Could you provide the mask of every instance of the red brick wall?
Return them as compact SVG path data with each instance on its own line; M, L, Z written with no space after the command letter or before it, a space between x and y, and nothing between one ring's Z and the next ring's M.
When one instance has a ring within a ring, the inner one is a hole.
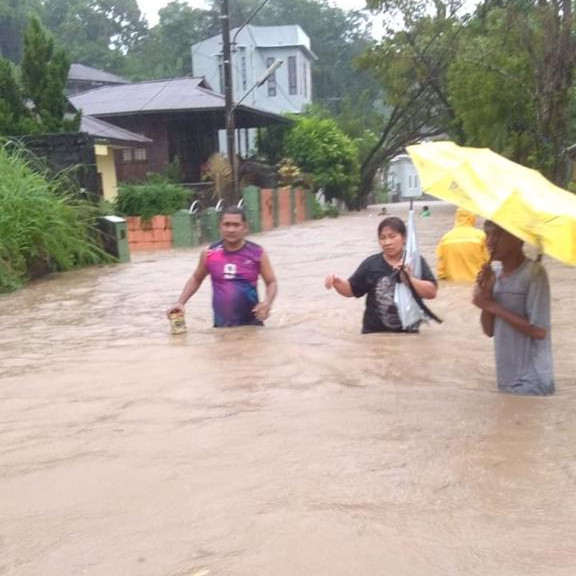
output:
M291 192L290 187L278 188L278 226L287 226L292 224Z
M130 252L143 251L163 250L172 248L172 229L170 216L154 216L151 220L143 221L138 217L127 217L127 235Z

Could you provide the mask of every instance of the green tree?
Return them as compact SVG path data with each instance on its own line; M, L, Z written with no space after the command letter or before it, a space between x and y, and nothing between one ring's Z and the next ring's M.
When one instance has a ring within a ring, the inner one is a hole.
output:
M138 44L147 31L147 23L143 20L136 0L43 0L45 16L44 23L61 45L66 46L72 61L111 71L119 70L123 64L126 53Z
M485 3L480 9L468 32L468 39L449 73L449 88L451 99L464 129L466 143L477 146L488 146L514 160L538 169L560 185L565 184L566 173L563 161L563 150L573 142L575 126L573 116L574 94L574 67L576 63L576 45L573 33L574 19L570 2L543 1L534 4L521 0L513 0L500 4Z
M21 72L23 93L28 108L32 110L36 124L35 131L40 132L57 132L78 131L81 116L77 113L73 119L66 118L68 106L65 90L70 64L68 57L63 49L54 47L54 41L51 37L42 27L38 19L32 18L27 26L24 38L24 54L21 66Z
M327 199L334 198L344 200L348 206L354 206L354 202L358 183L358 169L357 150L352 140L342 132L333 119L309 115L305 115L296 119L295 125L290 129L284 141L284 156L291 158L302 170L311 176L317 188L323 188Z
M41 9L40 0L0 0L0 56L16 63L20 62L22 51L22 37L29 15L39 15Z
M364 58L364 64L377 75L385 89L390 113L377 145L362 166L362 194L367 190L374 170L386 163L390 156L415 140L431 133L441 133L458 142L491 147L509 157L539 169L556 182L562 184L565 172L562 160L563 152L574 136L573 109L573 75L576 57L572 6L570 0L542 0L537 3L526 0L488 0L480 6L473 17L459 16L459 3L437 0L431 3L414 0L367 0L371 7L395 16L404 26L389 31L383 41Z
M487 13L485 18L472 24L466 34L468 42L463 43L461 51L450 70L448 84L451 99L462 125L464 136L462 143L472 146L487 146L519 162L525 163L534 151L536 128L535 110L533 106L534 85L527 54L518 48L522 45L520 30L507 18L505 10L495 9Z
M159 11L159 21L140 42L129 51L127 61L122 69L123 73L135 79L162 78L184 76L189 75L192 69L191 60L191 45L207 37L207 32L212 24L212 15L209 11L191 8L187 3L176 0L168 4Z
M65 95L65 89L70 63L64 50L55 48L53 40L43 28L37 18L32 18L29 22L24 35L24 53L20 69L7 60L0 58L0 135L17 135L30 133L78 131L80 121L80 113L75 114L72 118L68 118L68 102Z
M447 90L447 77L450 66L459 52L464 24L457 14L456 5L437 2L433 13L422 3L408 0L407 2L370 2L371 7L385 9L398 20L400 14L405 24L401 29L389 29L381 42L365 53L361 60L361 65L371 72L383 88L385 104L377 132L378 137L372 149L362 158L360 196L364 200L372 189L374 178L379 169L385 167L391 158L401 152L405 146L427 136L447 134L457 141L461 141L463 136L460 124Z
M7 135L16 135L27 131L28 125L33 125L33 121L32 116L28 108L26 107L21 87L17 79L15 67L8 59L0 59L0 134Z

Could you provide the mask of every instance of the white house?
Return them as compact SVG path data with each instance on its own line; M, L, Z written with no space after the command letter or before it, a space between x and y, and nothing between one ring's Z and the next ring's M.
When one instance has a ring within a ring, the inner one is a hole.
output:
M410 157L406 154L400 154L392 159L388 168L387 175L387 185L389 192L389 201L400 201L404 199L418 197L422 195L419 177L416 169Z
M310 39L299 25L269 26L257 26L247 25L242 28L235 28L230 31L232 58L233 101L277 114L288 112L299 113L312 101L312 83L311 66L316 58L310 47ZM222 35L217 35L191 46L193 75L197 77L203 76L214 90L224 94L222 59ZM240 155L248 155L255 134L244 134L244 138L238 137ZM273 63L278 60L283 61L281 65L273 72L261 86L256 85ZM221 150L225 150L224 135L220 134Z
M271 26L258 26L246 25L245 27L232 29L230 33L232 54L233 99L237 102L244 98L242 103L276 113L291 112L298 113L312 101L311 64L316 58L310 48L310 39L299 25ZM224 92L222 76L222 35L217 35L192 46L192 64L194 76L204 76L209 84L217 91ZM281 60L282 64L268 79L263 85L254 89L245 97L275 60Z

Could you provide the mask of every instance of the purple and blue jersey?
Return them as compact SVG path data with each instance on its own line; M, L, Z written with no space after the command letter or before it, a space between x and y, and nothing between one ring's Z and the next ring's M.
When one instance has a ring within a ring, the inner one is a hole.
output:
M245 325L263 325L255 316L252 311L258 302L258 294L257 287L261 266L263 248L255 243L248 241L237 251L229 251L224 248L223 242L220 241L209 246L206 255L206 267L211 277L213 293L214 327L227 327Z

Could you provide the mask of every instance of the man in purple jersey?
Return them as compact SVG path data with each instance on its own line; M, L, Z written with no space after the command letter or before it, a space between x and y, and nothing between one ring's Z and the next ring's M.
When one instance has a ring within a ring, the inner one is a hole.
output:
M221 240L203 249L196 269L185 285L177 302L167 310L167 315L176 312L183 312L187 302L197 291L206 277L210 274L213 290L214 327L226 327L248 325L262 325L264 320L268 318L272 304L277 292L277 282L268 255L260 245L245 239L248 229L245 213L239 207L229 206L222 211L220 222L220 230ZM259 302L257 286L260 275L266 285L266 294L263 301Z

